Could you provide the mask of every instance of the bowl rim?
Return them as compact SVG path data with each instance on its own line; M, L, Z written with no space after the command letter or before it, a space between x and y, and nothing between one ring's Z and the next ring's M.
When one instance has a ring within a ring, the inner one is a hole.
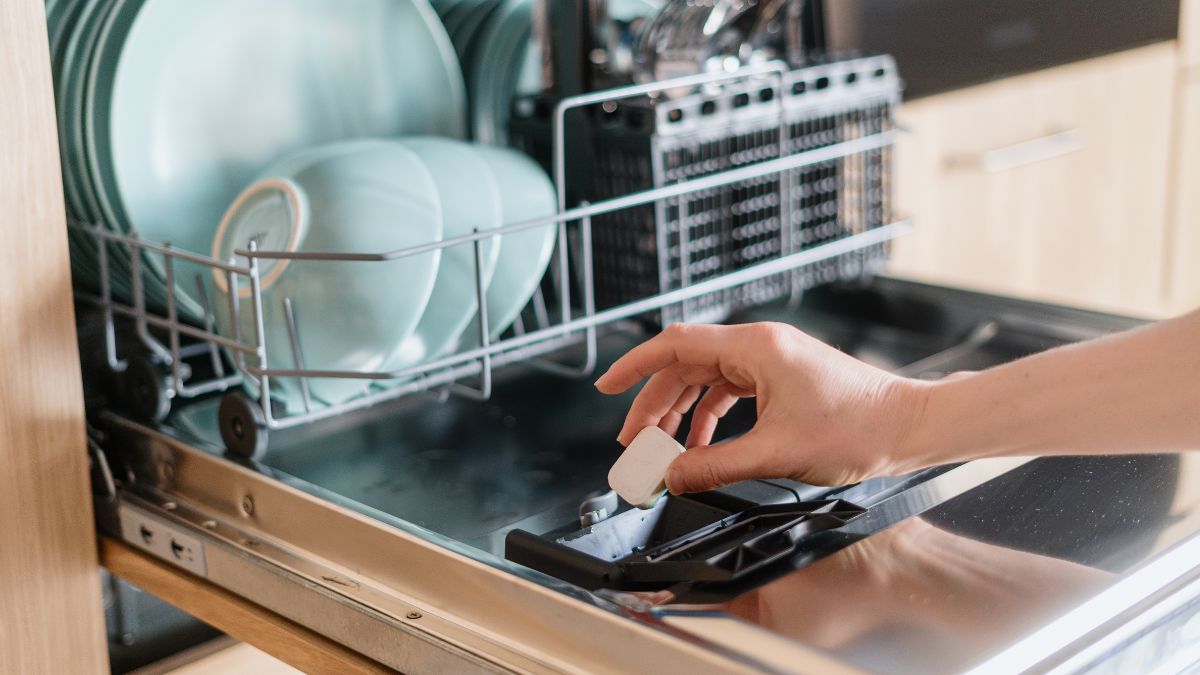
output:
M281 192L287 201L291 215L289 238L284 250L288 252L296 252L310 222L310 211L307 197L303 190L295 181L285 177L269 177L256 181L242 191L226 211L221 220L213 240L212 257L216 260L221 260L220 256L227 233L237 215L249 201L268 191ZM276 259L274 266L260 281L260 292L270 287L288 267L290 259ZM218 269L213 269L214 282L221 293L225 294L229 292L226 276ZM238 286L238 297L250 297L251 288Z

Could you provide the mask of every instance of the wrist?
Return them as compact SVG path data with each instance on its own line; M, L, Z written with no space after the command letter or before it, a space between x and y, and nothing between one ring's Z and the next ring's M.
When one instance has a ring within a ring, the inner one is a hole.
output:
M955 385L976 374L971 373L936 381L905 378L899 380L898 386L903 392L894 399L901 410L897 413L898 425L898 436L893 448L894 474L899 475L930 467L964 460L969 458L955 456L954 443L949 437L949 426L943 422L947 399L958 394L949 390Z

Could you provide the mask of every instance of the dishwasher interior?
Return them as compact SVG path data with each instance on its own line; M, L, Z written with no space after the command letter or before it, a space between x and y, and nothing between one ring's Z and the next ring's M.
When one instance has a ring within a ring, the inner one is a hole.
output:
M544 626L530 590L498 600L491 585L530 581L562 598L575 622L586 605L614 612L626 629L649 626L708 645L704 654L729 657L752 670L808 671L836 664L886 671L951 672L982 661L1049 617L1072 606L1044 587L1045 599L1024 598L1017 629L998 616L980 638L968 624L927 632L920 598L906 613L902 633L871 635L835 649L820 643L805 628L812 617L754 613L744 605L794 591L803 575L860 560L887 568L891 556L869 551L917 524L1004 551L1064 561L1069 602L1079 602L1132 574L1164 551L1184 556L1200 510L1199 496L1186 489L1200 466L1175 456L984 460L840 487L811 486L786 480L753 481L702 494L667 498L645 513L625 505L601 514L607 471L619 450L614 440L630 398L596 393L589 384L526 368L508 371L489 400L411 398L273 435L270 450L256 461L230 454L220 440L217 397L192 402L153 427L108 409L94 420L113 494L97 494L102 530L131 541L129 506L168 519L205 549L208 578L234 586L261 583L240 567L235 575L216 561L222 541L345 594L348 584L398 589L426 615L498 611L559 646L573 638L615 659L584 625ZM733 321L785 320L865 361L914 376L936 378L955 372L981 369L1045 349L1135 326L1133 320L878 277L868 284L831 286L808 293L798 306L782 302L738 313ZM828 622L855 611L878 615L890 596L909 592L886 586L865 599L849 578L830 589L841 597L818 608ZM643 337L646 329L630 324L600 336L600 368ZM788 641L752 648L742 646L734 618L762 626ZM485 581L450 570L453 555L483 565L503 581ZM753 406L740 405L720 426L725 437L753 424ZM302 586L255 599L294 612ZM1185 639L1192 605L1168 617L1171 639ZM697 548L701 551L655 568L647 559L673 548ZM399 546L406 540L434 544L433 558L421 561ZM968 604L986 618L999 611L982 596ZM436 600L444 582L463 586L442 606ZM378 598L352 597L375 612L389 610ZM360 636L344 635L346 642L363 648ZM397 655L385 645L376 658ZM633 642L629 653L648 658ZM683 658L669 649L660 658ZM258 586L240 590L255 598Z

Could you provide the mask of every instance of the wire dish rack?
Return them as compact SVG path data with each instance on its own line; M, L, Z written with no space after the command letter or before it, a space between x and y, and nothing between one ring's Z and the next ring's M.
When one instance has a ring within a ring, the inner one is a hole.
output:
M88 224L72 223L70 227L96 240L100 288L76 293L101 310L106 364L129 384L131 412L155 422L164 419L173 402L226 391L219 414L222 437L232 454L255 458L265 451L269 431L310 423L420 392L488 399L496 369L518 362L566 376L587 376L596 365L597 331L604 325L640 316L657 316L660 322L721 319L733 309L800 292L813 284L865 275L884 259L886 243L909 229L907 221L891 219L889 195L890 148L898 137L891 118L901 86L890 58L870 56L792 70L782 63L767 63L728 73L704 74L565 98L553 110L552 168L560 207L555 215L400 250L380 252L298 252L238 250L234 261L221 261ZM473 248L478 331L456 353L397 371L324 370L305 361L297 323L304 309L283 298L284 326L264 321L261 267L269 260L320 260L372 265L457 246ZM546 277L517 321L494 341L487 311L483 247L490 238L550 226L557 229L557 243ZM593 200L567 205L567 113L592 109L601 122L615 114L635 125L596 124ZM248 299L226 293L233 335L216 333L213 307L196 278L203 319L195 324L181 319L176 278L180 260L224 276L229 288L249 287ZM327 405L311 396L309 383L316 378L371 380L383 385L345 402ZM143 274L146 258L161 259L167 290L165 308L149 307ZM110 247L127 248L131 262L129 299L115 294ZM272 381L290 377L299 384L304 408L290 411L272 402ZM287 330L290 367L273 367L267 357L268 331ZM124 359L117 319L132 323L138 356ZM253 317L251 335L239 331L244 311Z

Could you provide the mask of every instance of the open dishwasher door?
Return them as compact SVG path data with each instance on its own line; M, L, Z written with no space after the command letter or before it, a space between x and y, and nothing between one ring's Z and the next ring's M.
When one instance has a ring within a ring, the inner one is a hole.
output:
M692 668L711 671L952 672L979 666L1009 672L1058 666L1085 671L1104 659L1169 657L1171 645L1187 641L1194 608L1200 465L1188 455L983 461L834 489L782 481L754 482L691 498L669 498L662 510L691 501L689 518L673 520L672 540L761 509L839 502L843 519L799 534L762 565L743 565L744 574L668 574L621 583L602 574L613 563L577 547L547 565L545 555L642 513L622 511L580 524L580 502L600 489L620 449L613 440L630 399L599 396L589 384L520 368L497 382L490 401L413 399L277 433L261 462L226 457L217 428L216 399L204 397L179 408L160 425L142 424L112 411L97 414L99 473L106 477L97 499L100 529L399 670L619 671ZM988 367L1035 351L1133 326L1132 320L878 278L867 287L811 291L798 308L770 306L739 314L734 320L786 320L866 361L924 377ZM600 367L642 338L636 332L615 329L600 336ZM750 407L732 412L722 433L743 432L754 420Z

